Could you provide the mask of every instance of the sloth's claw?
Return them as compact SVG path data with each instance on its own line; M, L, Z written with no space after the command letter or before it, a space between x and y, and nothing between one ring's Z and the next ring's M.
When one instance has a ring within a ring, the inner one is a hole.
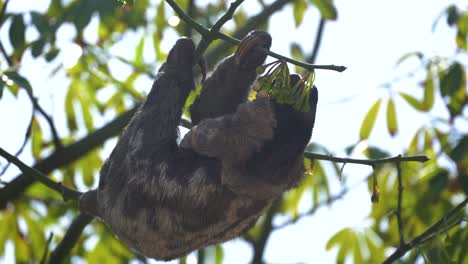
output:
M253 67L258 67L263 63L267 56L264 51L257 48L269 49L272 41L271 37L268 33L261 31L252 31L242 40L237 49L234 57L235 64L240 66L244 68Z

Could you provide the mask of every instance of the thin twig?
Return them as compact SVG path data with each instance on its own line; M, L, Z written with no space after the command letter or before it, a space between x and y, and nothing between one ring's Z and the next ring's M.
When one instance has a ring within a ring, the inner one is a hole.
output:
M6 60L9 66L13 65L13 61L12 60L7 53L5 49L2 41L0 41L0 50L2 54ZM5 1L0 12L0 27L2 26L5 19L5 15L9 0L5 0Z
M416 237L408 243L399 246L382 264L388 264L392 263L400 258L413 248L427 241L435 235L443 231L447 231L446 221L451 217L464 209L468 202L468 198L465 198L462 202L452 209L439 220L420 235ZM455 223L461 223L461 221L455 221ZM450 227L454 227L456 225L450 225Z
M324 206L329 205L334 202L343 198L352 188L344 188L337 194L330 197L329 198L317 203L317 204L304 213L300 213L295 217L284 222L278 225L273 226L272 230L276 230L284 228L288 226L296 223L296 222L304 217L310 216L316 213L317 210Z
M49 247L53 237L53 233L50 233L50 234L47 240L46 244L44 248L43 254L41 259L40 264L45 264L47 261L49 251Z
M289 3L293 2L293 0L277 0L263 7L261 11L257 14L247 19L243 25L237 28L232 34L233 37L238 38L242 38L246 35L251 31L266 23L266 22L271 15L280 10ZM206 58L208 63L215 62L225 51L229 49L230 43L226 42L220 42L219 44L209 50L206 54Z
M322 17L321 16L319 23L317 31L313 49L312 53L309 59L308 58L308 62L313 63L315 63L318 53L319 48L321 44L325 23L326 22L324 18Z
M23 142L21 146L18 150L14 155L16 157L17 157L21 154L25 147L30 137L32 129L32 125L34 120L35 113L34 109L33 109L30 121L26 130L25 136ZM0 176L4 175L9 167L11 163L12 162L8 162L3 168L1 172L0 171Z
M394 157L377 159L360 159L344 158L336 157L331 155L327 155L309 152L305 150L304 156L311 159L326 160L335 162L359 164L373 166L384 163L401 162L421 162L423 163L429 160L426 156L422 155L412 156L408 156L404 157L400 155Z
M396 162L397 173L398 185L398 202L396 214L397 218L397 223L399 232L400 242L400 246L404 245L405 243L405 239L403 231L404 230L402 218L402 208L403 192L402 173L401 169L400 162Z
M251 263L263 263L263 257L267 242L272 232L271 231L273 227L273 219L275 214L281 206L281 199L276 199L272 204L265 214L259 230L259 234L257 235L257 239L252 242L253 249L254 253Z
M375 169L375 165L373 165L372 168L372 176L373 190L371 198L371 202L373 203L377 203L379 201L380 197L380 192L378 182L378 180Z
M241 41L237 39L220 32L212 32L206 28L201 25L190 17L186 15L182 9L172 0L165 0L173 9L177 13L181 19L192 26L195 30L201 34L203 38L210 38L221 39L229 42L234 45L238 45ZM341 72L347 69L343 66L327 65L320 65L310 64L302 62L289 58L268 50L258 47L255 48L269 55L278 59L284 60L290 63L312 71L319 69L328 70L332 70Z
M66 257L70 254L70 252L74 246L77 242L82 232L87 225L93 220L92 216L82 213L80 213L73 221L67 230L65 235L55 249L51 254L49 264L62 263Z
M210 34L206 36L204 36L198 45L195 52L195 61L199 61L198 60L202 55L215 38L215 34L218 33L222 26L228 21L232 18L235 11L242 3L245 0L235 0L237 1L231 3L229 8L225 13L223 16L218 19L210 30Z
M51 131L53 143L54 143L55 148L59 150L63 148L63 145L60 139L56 128L54 122L50 116L47 113L40 105L38 102L37 98L35 98L31 90L25 89L27 92L29 98L33 105L34 109L38 111L45 119L48 124Z
M78 191L69 188L48 178L45 174L35 169L28 166L14 156L5 151L3 148L0 148L0 156L4 157L8 161L12 163L18 167L24 174L26 174L50 188L60 193L65 200L71 199L78 200L82 193Z

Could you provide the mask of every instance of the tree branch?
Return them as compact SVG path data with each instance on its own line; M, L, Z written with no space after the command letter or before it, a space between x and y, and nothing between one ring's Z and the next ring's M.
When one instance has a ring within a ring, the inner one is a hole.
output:
M64 200L73 199L78 200L82 193L72 189L65 186L50 179L46 175L39 171L35 169L28 166L14 156L5 151L3 148L0 148L0 156L4 157L8 161L12 163L18 167L23 173L42 183L48 187L58 192L63 196Z
M429 160L427 156L421 155L413 156L409 156L405 157L400 155L394 157L377 159L360 159L344 158L336 157L331 155L327 155L309 152L310 151L305 151L304 156L311 159L326 160L335 162L346 163L350 163L366 165L373 166L384 163L403 162L419 162L423 163Z
M187 4L187 15L190 17L194 17L196 8L196 5L195 0L189 0ZM190 38L192 37L192 28L188 25L186 25L184 29L184 35Z
M468 198L465 198L462 202L452 209L438 221L430 227L424 232L420 235L416 237L408 243L401 244L382 264L389 264L397 260L403 256L409 251L413 248L427 241L439 233L447 230L459 224L464 219L460 219L456 221L451 225L447 229L446 224L448 219L457 213L463 211L468 202Z
M70 254L70 252L74 246L77 242L82 232L87 225L93 220L92 216L82 213L80 213L73 221L67 231L65 235L55 249L51 254L49 261L50 264L62 263L66 257Z
M173 0L165 0L173 9L179 16L184 21L189 24L205 38L221 39L231 43L231 44L238 45L240 42L240 40L227 35L220 32L212 32L204 27L188 16L184 12ZM294 60L271 51L259 47L255 48L271 56L301 67L310 70L308 71L313 71L317 69L330 70L341 72L347 69L343 66L327 65L320 65L310 64Z

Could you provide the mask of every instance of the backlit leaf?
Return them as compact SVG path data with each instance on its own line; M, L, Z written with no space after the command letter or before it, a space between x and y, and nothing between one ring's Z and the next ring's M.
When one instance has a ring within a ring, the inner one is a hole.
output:
M133 60L134 65L138 66L142 66L144 62L143 58L143 54L145 41L145 36L142 36L137 46L136 46L134 59Z
M223 248L219 245L216 245L215 248L215 263L218 264L222 264L223 262L224 256L224 252Z
M318 8L323 18L329 20L336 20L337 18L337 11L335 6L334 5L332 0L311 0L314 5Z
M37 261L41 259L44 250L45 240L43 227L41 226L39 222L32 219L30 215L25 211L22 215L27 225L28 235L28 241L33 254L35 260Z
M166 20L165 5L165 1L161 1L158 6L156 11L157 13L155 20L156 25L156 29L160 32L164 32L163 31L167 24ZM160 37L162 35L161 33Z
M397 65L401 64L403 62L412 57L416 57L421 60L424 56L421 52L410 52L404 55L399 59L398 60L396 64Z
M434 71L433 71L431 66L430 65L427 69L427 76L425 81L424 82L424 92L422 104L422 110L427 111L431 110L434 104L435 91L434 76Z
M305 0L298 0L293 2L293 13L295 22L295 26L298 27L302 23L304 16L305 12L307 9L307 4Z
M393 137L398 131L398 127L396 113L395 106L394 102L392 98L390 98L387 105L387 125L388 131Z
M403 92L399 92L400 96L411 106L417 110L422 111L423 111L423 106L421 102L417 99L411 95L408 94Z
M0 256L3 256L6 242L12 237L14 229L12 228L0 228ZM6 210L5 210L1 212L0 221L0 226L3 227L11 227L15 225L15 219L13 215L10 211Z
M364 140L368 138L372 130L376 120L379 110L381 102L381 98L372 105L365 117L361 126L360 131L360 140Z
M32 154L35 159L40 159L42 150L43 141L43 137L42 130L39 123L35 117L33 120L31 130L32 128L31 138Z
M290 47L291 54L293 58L293 59L298 60L302 60L304 59L304 55L303 51L301 47L298 43L292 43Z

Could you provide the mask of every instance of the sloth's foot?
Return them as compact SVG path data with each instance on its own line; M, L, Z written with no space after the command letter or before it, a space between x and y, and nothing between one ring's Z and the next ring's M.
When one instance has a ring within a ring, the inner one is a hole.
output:
M243 68L255 68L259 66L263 63L267 56L264 52L257 48L269 49L271 45L272 40L271 36L267 33L262 31L252 31L242 40L237 49L235 55L235 63Z

